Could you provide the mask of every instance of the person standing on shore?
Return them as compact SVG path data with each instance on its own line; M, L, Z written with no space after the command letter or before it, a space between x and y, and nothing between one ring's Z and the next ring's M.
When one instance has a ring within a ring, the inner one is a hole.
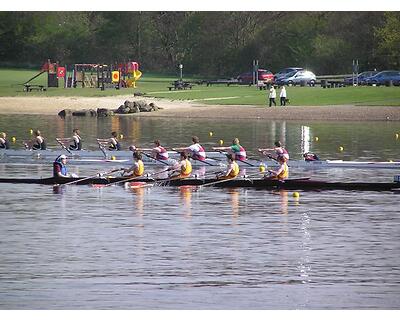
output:
M287 95L285 86L283 85L281 90L280 93L280 106L286 106L286 101Z
M276 95L276 91L274 85L272 85L269 91L269 107L271 107L273 103L275 107L276 105L276 101L275 103Z

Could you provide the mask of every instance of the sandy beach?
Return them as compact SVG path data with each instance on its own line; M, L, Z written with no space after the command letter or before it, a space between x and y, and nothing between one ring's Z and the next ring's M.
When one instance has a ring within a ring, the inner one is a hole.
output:
M196 102L177 100L173 101L162 99L134 97L132 96L113 96L109 97L0 97L0 114L36 114L55 115L62 110L67 109L77 110L84 109L94 109L101 108L116 109L127 100L131 101L140 100L144 100L149 103L152 102L164 109L156 112L152 112L128 115L127 116L190 118L250 119L291 120L332 120L355 121L400 121L400 107L370 106L338 105L340 106L307 106L267 107L245 105L231 105L227 106L202 104L197 101Z

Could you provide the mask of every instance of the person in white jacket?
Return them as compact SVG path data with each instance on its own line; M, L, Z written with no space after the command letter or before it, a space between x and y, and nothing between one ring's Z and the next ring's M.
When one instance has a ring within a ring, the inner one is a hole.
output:
M276 105L275 99L276 97L276 91L274 86L272 85L269 91L269 107L271 107L273 103L274 105L275 107Z
M280 106L286 106L286 99L287 95L285 86L282 86L282 88L280 92Z

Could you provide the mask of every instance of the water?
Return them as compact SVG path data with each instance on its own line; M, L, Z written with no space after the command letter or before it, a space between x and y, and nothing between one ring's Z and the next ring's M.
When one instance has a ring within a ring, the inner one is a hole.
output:
M399 194L387 192L300 191L300 199L293 198L292 193L243 189L189 188L156 187L129 191L120 186L97 188L89 186L70 186L57 193L51 186L0 184L0 309L398 309L400 299L400 213L398 209ZM244 146L259 146L261 141L268 143L281 135L284 129L286 142L294 157L302 152L301 123L264 122L242 123L219 123L175 120L175 126L171 126L170 120L156 119L129 120L125 118L126 123L117 130L124 133L126 141L144 144L159 136L169 144L186 145L192 134L198 134L208 146L222 137L226 140L235 135L238 124L244 126L239 135ZM398 156L398 142L392 138L397 126L386 123L378 123L364 131L362 124L317 123L309 125L314 137L317 133L321 140L312 149L333 158L338 154L331 139L354 147L352 159L372 158L380 160ZM0 117L0 128L21 137L28 127L24 122L34 121L48 136L68 134L75 125L85 129L87 146L95 147L95 137L107 134L117 126L109 119L75 123L54 118L13 116L13 129L9 117ZM389 170L352 170L337 169L312 172L313 177L335 180L350 179L388 181L395 174ZM0 163L0 176L47 176L52 172L46 164L24 166L17 164ZM97 172L102 167L86 166L84 168L70 167L82 174ZM311 174L299 170L292 175ZM216 134L209 138L210 126Z

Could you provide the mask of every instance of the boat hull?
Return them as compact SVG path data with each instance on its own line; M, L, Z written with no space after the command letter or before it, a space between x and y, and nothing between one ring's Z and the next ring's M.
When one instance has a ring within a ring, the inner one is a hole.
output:
M252 179L241 177L223 181L216 179L207 179L195 178L177 179L173 180L169 179L154 179L148 178L132 179L131 181L148 183L160 186L197 186L227 188L242 188L265 189L304 190L360 190L383 191L394 191L400 188L400 182L383 183L379 182L328 182L326 181L312 180L308 178L300 179L289 179L285 181L262 179ZM8 178L0 178L0 183L20 183L31 184L60 185L77 181L76 184L81 185L102 185L124 183L128 179L125 177L105 177L103 178L89 178L85 180L82 178L47 178L43 179L25 178L16 179Z

